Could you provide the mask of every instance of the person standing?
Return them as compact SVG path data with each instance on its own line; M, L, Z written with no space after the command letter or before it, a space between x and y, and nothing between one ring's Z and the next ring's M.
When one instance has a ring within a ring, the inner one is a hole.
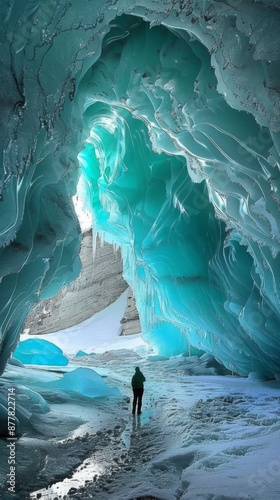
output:
M133 403L132 414L135 414L136 408L137 405L137 413L141 415L142 399L144 391L144 382L146 381L145 377L142 372L141 372L139 367L135 367L135 373L132 378L131 383L133 391L134 396Z

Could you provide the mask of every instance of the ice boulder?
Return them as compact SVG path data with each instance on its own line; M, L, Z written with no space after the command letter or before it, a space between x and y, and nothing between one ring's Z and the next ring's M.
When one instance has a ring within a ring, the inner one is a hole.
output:
M58 347L50 342L43 339L27 339L27 340L20 342L18 346L13 355L18 360L25 364L48 365L55 365L64 366L68 364L68 360L63 354L62 350Z
M75 356L77 357L81 357L89 355L87 353L81 350L79 350L76 354Z
M70 372L65 373L61 379L57 381L52 382L48 383L55 389L61 390L65 392L77 393L80 395L92 398L98 397L115 396L120 396L121 394L118 388L114 387L112 388L107 385L99 374L97 374L94 370L87 368L78 368Z

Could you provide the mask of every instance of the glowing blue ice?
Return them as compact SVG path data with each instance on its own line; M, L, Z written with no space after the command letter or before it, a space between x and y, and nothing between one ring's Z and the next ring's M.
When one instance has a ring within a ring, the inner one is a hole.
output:
M119 389L115 387L109 387L104 381L102 377L93 370L88 368L78 368L70 372L64 374L62 378L58 381L48 383L51 387L64 392L69 393L76 393L83 396L91 398L113 396L121 396Z
M55 365L64 366L68 364L68 360L63 354L62 350L58 347L52 343L43 339L28 339L19 343L14 353L14 357L20 361L25 364L50 365Z
M95 228L105 239L120 246L123 254L125 277L134 290L144 336L158 347L159 355L205 351L212 354L228 368L244 375L256 371L271 376L280 374L280 236L279 195L280 105L279 82L280 12L274 1L205 0L178 2L157 0L92 2L85 0L77 2L40 2L15 0L1 4L1 71L0 104L1 108L0 237L1 253L0 276L1 372L15 347L27 313L36 301L52 296L79 273L80 232L71 201L81 170L86 181L88 204L93 210ZM76 158L79 153L80 171Z

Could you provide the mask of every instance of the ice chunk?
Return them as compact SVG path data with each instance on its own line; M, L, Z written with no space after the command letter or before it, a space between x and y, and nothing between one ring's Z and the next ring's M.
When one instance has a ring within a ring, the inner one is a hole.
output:
M89 355L87 353L81 350L79 350L76 354L75 356L77 357L81 357Z
M77 369L64 374L62 378L55 382L50 382L49 385L53 388L66 392L75 393L91 398L111 396L121 396L119 389L115 387L109 387L104 381L102 377L93 370L88 368L77 368Z
M64 366L68 364L68 360L63 354L61 349L50 342L43 339L28 339L19 343L17 348L14 353L14 357L20 361L25 364L48 365L57 365Z

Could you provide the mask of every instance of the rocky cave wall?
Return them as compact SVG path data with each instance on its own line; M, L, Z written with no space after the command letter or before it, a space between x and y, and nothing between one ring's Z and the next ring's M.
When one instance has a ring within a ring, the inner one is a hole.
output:
M82 268L80 276L70 285L64 288L54 297L39 303L29 314L25 323L24 330L32 335L51 333L78 324L104 309L117 299L128 287L122 275L123 269L120 251L115 249L112 245L102 242L97 235L94 246L93 241L92 229L83 232L80 255ZM123 327L123 334L132 334L141 332L138 313L131 289L129 287L127 307L122 321Z

